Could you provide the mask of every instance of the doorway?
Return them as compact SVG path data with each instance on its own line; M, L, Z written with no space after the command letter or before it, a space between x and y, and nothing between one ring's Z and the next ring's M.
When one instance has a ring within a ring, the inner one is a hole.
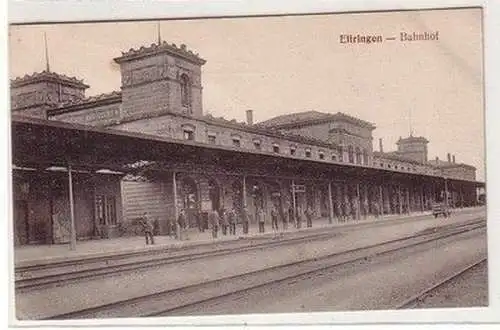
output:
M25 245L29 243L29 239L28 214L28 205L26 200L16 200L14 203L13 217L14 237L14 245L16 246Z

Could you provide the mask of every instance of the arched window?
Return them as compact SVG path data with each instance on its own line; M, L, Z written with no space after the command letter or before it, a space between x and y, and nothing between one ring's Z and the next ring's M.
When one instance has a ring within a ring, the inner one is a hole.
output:
M348 157L349 163L354 163L355 161L354 149L353 146L349 146L348 149Z
M357 147L356 150L356 163L358 164L362 164L362 155L359 147Z
M186 107L190 107L191 103L191 86L189 77L185 74L182 74L180 78L181 92L181 102L182 106Z

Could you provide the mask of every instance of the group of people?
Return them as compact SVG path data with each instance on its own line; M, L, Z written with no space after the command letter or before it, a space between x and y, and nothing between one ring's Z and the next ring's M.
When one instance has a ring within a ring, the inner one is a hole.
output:
M229 235L236 235L236 225L238 222L238 215L240 218L240 222L242 225L242 234L249 234L249 225L252 217L247 208L244 206L239 215L234 209L228 210L229 211L223 210L219 212L214 210L209 212L209 223L211 227L213 239L218 237L219 228L221 227L222 235L227 235L227 229L229 226ZM276 232L280 230L279 225L280 221L282 224L282 229L287 230L290 223L292 223L299 230L302 226L303 218L305 217L307 227L312 227L314 213L310 206L303 211L299 206L294 213L293 207L281 208L274 205L273 206L270 213L272 230ZM258 207L255 213L255 221L258 225L259 233L264 233L265 231L267 221L265 212L262 207Z
M220 230L222 235L236 235L237 224L242 224L242 233L245 235L249 233L250 224L252 221L252 216L246 207L243 207L240 213L234 209L224 210L212 210L208 212L208 225L211 229L213 238L217 238ZM304 218L305 218L307 227L312 227L314 212L309 206L303 212L301 207L297 207L295 212L293 206L283 208L273 205L270 213L272 230L277 233L280 229L280 222L284 231L288 230L289 224L293 224L295 228L300 229ZM169 223L170 228L169 232L177 239L182 231L187 228L188 223L185 210L180 210L177 221ZM153 225L146 211L140 221L142 227L145 235L146 244L154 244L154 231ZM257 207L255 214L255 222L258 224L259 232L264 234L267 222L265 210L261 207ZM205 225L198 216L198 225L200 232L204 231Z

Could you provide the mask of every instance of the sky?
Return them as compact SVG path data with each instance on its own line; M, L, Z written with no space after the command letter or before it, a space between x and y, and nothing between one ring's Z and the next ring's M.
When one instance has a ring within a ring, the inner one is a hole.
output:
M410 135L410 126L414 136L425 136L429 141L429 159L446 159L446 153L454 154L457 161L476 166L478 180L484 180L484 114L481 9L447 10L268 17L160 21L161 38L169 43L184 44L207 61L202 70L204 112L230 119L245 120L245 110L254 109L254 121L262 121L282 114L313 110L332 113L343 112L375 124L376 128L373 133L374 150L378 150L378 139L383 138L384 151L395 150L398 138ZM92 87L86 92L88 96L120 90L120 71L113 58L130 49L149 45L157 41L157 22L123 22L9 26L10 78L41 71L45 68L44 31L47 37L51 71L77 77ZM340 34L380 35L397 38L393 41L367 44L343 44L339 42ZM400 32L437 32L439 40L404 42L399 41Z

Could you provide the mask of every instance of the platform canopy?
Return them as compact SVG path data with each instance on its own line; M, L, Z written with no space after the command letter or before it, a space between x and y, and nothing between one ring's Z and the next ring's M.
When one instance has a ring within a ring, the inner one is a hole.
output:
M14 166L38 169L44 169L49 166L65 166L69 163L75 169L98 171L118 171L124 173L135 173L144 168L167 171L197 171L210 170L233 174L325 180L354 180L359 179L377 182L394 181L422 181L435 182L444 181L444 177L386 170L360 165L327 162L322 160L300 159L285 155L262 151L239 149L235 147L209 145L193 141L181 140L135 132L20 116L12 115L12 162ZM483 182L448 179L449 182L485 187Z

